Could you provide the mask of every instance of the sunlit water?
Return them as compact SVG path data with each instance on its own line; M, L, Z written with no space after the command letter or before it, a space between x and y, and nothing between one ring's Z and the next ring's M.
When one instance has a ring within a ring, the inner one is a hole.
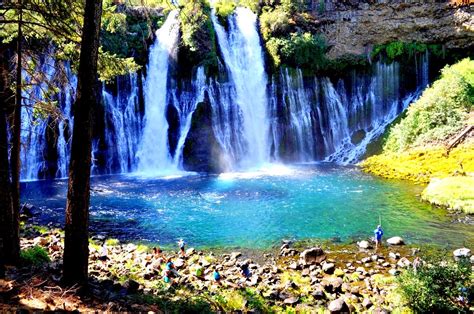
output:
M418 201L422 187L403 182L382 180L362 173L355 168L326 165L303 165L295 167L272 166L260 171L228 174L217 176L183 175L154 179L129 176L105 176L92 178L91 231L123 240L152 242L164 245L174 244L181 236L193 247L246 248L267 248L279 244L282 239L339 239L343 241L368 238L377 224L380 216L387 237L398 235L404 237L409 243L429 243L450 247L474 244L474 226L453 222L444 210L434 208ZM24 200L42 209L41 215L35 219L40 223L63 224L67 181L39 181L23 183Z

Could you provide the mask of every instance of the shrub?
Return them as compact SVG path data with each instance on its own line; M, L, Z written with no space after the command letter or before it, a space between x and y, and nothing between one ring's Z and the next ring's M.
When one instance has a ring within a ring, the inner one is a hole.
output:
M232 0L218 0L214 5L215 10L216 14L220 19L220 20L224 20L230 15L233 13L236 7L236 3Z
M285 11L282 7L278 7L275 9L268 9L264 10L260 16L260 26L262 35L265 41L268 41L272 39L277 39L278 36L283 35L288 31L289 27L289 23L290 17L289 13Z
M473 294L474 290L474 286L470 279L472 270L469 261L462 261L457 263L436 260L424 265L420 266L416 272L412 270L408 270L402 273L398 278L399 289L408 306L418 313L435 313L458 312L464 312L468 310L462 303L458 302L458 298L462 295L461 289L466 289L468 294Z
M20 252L20 258L22 262L22 264L26 265L39 266L46 263L50 262L50 259L46 250L43 248L39 246L36 246L29 248Z
M428 50L432 54L436 56L443 56L443 50L441 45L431 44L429 45L421 43L413 42L409 43L396 41L385 44L379 44L374 46L372 53L372 58L381 55L385 57L390 61L397 60L402 60L407 57L410 58L419 53L423 53Z
M307 70L314 71L323 68L327 62L325 55L326 45L324 40L319 36L308 33L301 34L293 33L287 38L272 38L268 41L266 46L275 66L277 67L283 64L290 66L303 68Z
M463 128L468 118L468 114L474 105L474 61L469 59L465 59L460 62L452 66L444 68L440 79L434 82L433 86L425 90L419 100L414 103L410 106L404 119L392 128L384 146L384 150L395 152L406 149L412 146L422 145L431 141L444 140L458 131Z

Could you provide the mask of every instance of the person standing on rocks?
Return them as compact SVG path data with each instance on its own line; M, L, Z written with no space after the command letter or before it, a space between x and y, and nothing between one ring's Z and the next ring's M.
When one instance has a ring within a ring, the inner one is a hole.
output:
M106 264L107 260L109 260L108 255L108 250L107 246L106 241L104 241L102 246L99 258L103 263L104 264Z
M378 225L376 229L374 231L375 241L376 245L375 249L377 250L379 244L382 245L382 237L384 233L383 232L381 225Z
M178 244L180 251L181 256L184 257L186 256L185 249L185 243L183 239L180 239L178 242Z

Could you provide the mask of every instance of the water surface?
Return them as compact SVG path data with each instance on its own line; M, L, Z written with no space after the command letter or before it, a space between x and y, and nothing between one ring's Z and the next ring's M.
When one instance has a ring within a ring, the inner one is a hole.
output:
M266 248L276 245L283 239L339 239L343 241L366 238L372 235L372 231L381 219L386 236L400 235L411 243L431 243L447 247L474 244L474 226L451 222L452 218L442 209L436 209L418 200L423 187L404 182L376 178L360 172L357 168L319 164L285 167L273 166L265 171L207 176L193 175L168 177L153 179L143 177L119 175L92 177L91 215L91 228L93 232L128 241L158 242L163 245L174 244L181 236L191 245L197 247L219 247ZM67 180L27 182L22 184L23 200L34 204L41 209L41 215L34 219L41 224L51 223L63 225Z

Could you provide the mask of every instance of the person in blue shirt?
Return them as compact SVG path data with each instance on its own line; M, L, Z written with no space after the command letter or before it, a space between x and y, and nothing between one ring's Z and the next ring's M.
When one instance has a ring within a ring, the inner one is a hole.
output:
M213 274L213 278L216 284L220 285L221 276L220 273L219 273L217 268L214 268Z
M381 245L382 243L383 230L382 231L381 225L378 225L376 229L374 231L374 236L376 245L376 249L377 249L379 244Z

